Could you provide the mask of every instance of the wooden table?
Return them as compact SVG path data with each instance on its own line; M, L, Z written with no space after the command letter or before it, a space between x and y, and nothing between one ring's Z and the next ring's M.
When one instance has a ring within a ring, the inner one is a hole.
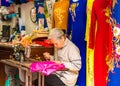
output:
M12 45L9 45L0 43L0 60L3 59L8 59L10 56L11 55L13 54L13 49ZM4 64L2 63L0 63L0 86L4 86L5 84L5 80L6 74L5 73Z
M19 68L26 71L26 77L25 86L32 86L32 71L31 73L30 68L31 62L27 61L29 62L21 62L9 59L2 59L4 60L0 60L0 62L13 67ZM39 72L38 73L38 86L44 86L44 75Z

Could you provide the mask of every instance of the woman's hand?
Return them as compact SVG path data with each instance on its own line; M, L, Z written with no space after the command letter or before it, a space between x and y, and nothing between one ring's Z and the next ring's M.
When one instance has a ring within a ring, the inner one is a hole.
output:
M46 60L50 60L50 53L46 52L44 53L43 54L43 55Z
M61 64L61 62L59 61L52 61L55 62L57 64Z

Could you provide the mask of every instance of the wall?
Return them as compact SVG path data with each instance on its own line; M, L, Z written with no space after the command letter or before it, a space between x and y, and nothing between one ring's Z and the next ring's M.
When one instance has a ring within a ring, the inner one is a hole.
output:
M21 18L23 22L23 23L26 27L26 30L27 34L31 33L33 30L34 29L36 28L37 24L33 23L30 18L30 9L34 6L34 2L27 2L29 3L19 5L21 7ZM10 25L12 29L15 25L16 19L17 18L13 18L10 22L4 22L0 21L0 33L1 35L2 25ZM15 5L15 12L18 12L18 4L16 7Z
M34 8L34 2L30 2L26 4L22 4L21 7L21 17L23 21L23 23L24 23L26 27L26 31L27 33L31 33L33 30L34 29L35 29L37 24L33 23L30 18L30 10L33 6Z

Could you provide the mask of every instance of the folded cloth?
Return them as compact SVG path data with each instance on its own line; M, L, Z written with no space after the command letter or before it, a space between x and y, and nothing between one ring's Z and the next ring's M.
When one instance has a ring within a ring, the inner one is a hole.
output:
M50 61L45 61L41 62L35 62L30 65L30 68L31 72L42 72L43 74L47 76L51 74L56 71L65 69L65 68L64 64L58 64L54 62Z

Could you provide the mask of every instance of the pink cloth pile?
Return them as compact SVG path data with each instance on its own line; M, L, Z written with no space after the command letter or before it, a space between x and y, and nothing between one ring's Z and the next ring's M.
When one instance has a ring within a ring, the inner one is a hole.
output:
M30 65L30 68L31 72L42 72L43 74L47 76L51 74L56 71L65 69L65 68L64 64L58 64L54 62L50 61L45 61L41 62L35 62Z

